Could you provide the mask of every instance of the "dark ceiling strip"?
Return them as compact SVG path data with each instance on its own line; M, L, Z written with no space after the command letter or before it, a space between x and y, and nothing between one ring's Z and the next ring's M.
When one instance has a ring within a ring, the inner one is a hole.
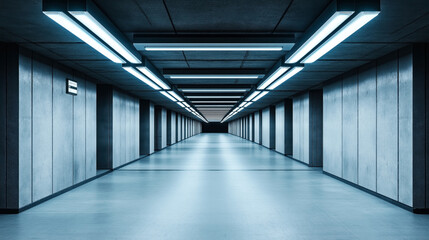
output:
M293 2L293 0L290 1L290 2L283 13L281 17L275 26L272 32L272 33L276 33L275 32L277 29L279 25L284 18L287 13Z
M240 68L243 68L243 66L245 62L246 61L249 54L249 51L246 51L246 52L241 63Z
M170 13L166 4L165 0L162 1L164 6L169 18L171 24L175 33L177 34L177 32L174 24Z
M152 24L150 20L143 9L137 1L138 0L133 0L134 4L135 3L142 14L151 26L152 26Z
M188 67L189 69L190 67L190 66L185 54L183 50L182 52L183 56Z

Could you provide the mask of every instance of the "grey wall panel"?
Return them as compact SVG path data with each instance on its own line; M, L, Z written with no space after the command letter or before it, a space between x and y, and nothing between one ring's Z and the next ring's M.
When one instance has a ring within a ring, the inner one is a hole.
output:
M309 164L309 119L310 117L309 112L310 110L309 94L308 92L293 98L293 127L294 125L293 132L293 156L294 158L303 162Z
M270 114L269 118L270 124L270 143L270 149L275 149L275 144L276 140L275 138L276 134L275 123L276 118L275 113L275 106L271 106L270 109Z
M413 106L413 62L412 60L413 56L411 51L407 50L402 53L399 58L398 67L399 94L398 99L398 120L399 118L398 127L398 151L398 193L399 201L410 206L413 206L413 108L409 106Z
M150 149L149 153L152 154L155 150L155 142L154 144L155 137L155 131L154 133L155 125L155 112L154 105L155 104L151 103L149 105L150 109L149 107L149 138L150 140L149 151Z
M357 174L358 168L358 159L357 146L358 136L357 132L358 130L357 109L358 105L357 80L357 74L353 73L343 79L343 113L342 118L343 136L342 140L343 150L343 178L356 184L358 178Z
M6 163L4 166L6 169L6 180L5 184L6 192L6 208L15 208L18 206L19 192L18 186L19 177L19 173L17 170L19 167L19 152L17 148L19 144L19 97L17 93L19 92L19 75L18 66L19 62L18 53L18 49L16 46L8 44L6 48L7 55L6 77L7 81L6 86L7 91L6 98L6 142Z
M167 110L164 108L163 108L161 113L162 121L162 138L161 147L163 148L167 147Z
M112 166L113 168L117 167L121 165L121 123L121 115L123 115L119 112L121 108L121 100L118 96L118 95L117 91L113 91L112 108Z
M6 106L7 101L6 97L7 91L7 65L6 50L5 52L6 47L4 44L0 44L0 208L6 208L7 196L6 186L7 182L7 171L6 152L7 154L6 147L6 129L7 129L6 125L7 121ZM30 62L30 70L31 68L31 60ZM31 78L31 71L30 76Z
M285 154L290 155L294 154L293 153L293 114L292 101L291 99L287 99L284 101L285 105L285 141Z
M172 145L172 112L171 110L167 110L167 145Z
M58 67L54 67L53 72L53 136L53 173L53 192L59 191L72 185L73 183L73 104L73 96L66 93L66 79L72 79L72 74L65 71ZM80 88L79 95L85 95L84 86L78 86Z
M310 90L309 93L309 124L308 128L309 134L309 146L308 150L309 166L314 166L321 167L323 164L323 160L322 156L323 152L323 93L321 90Z
M254 142L260 144L260 116L259 111L254 113Z
M342 170L343 166L342 159L342 81L338 81L323 88L323 159L323 170L337 176L342 177Z
M34 59L33 64L33 127L33 153L33 201L36 201L52 194L52 69L51 65L44 60L40 59Z
M22 207L31 203L32 199L32 125L32 65L31 52L21 49L20 48L19 65L19 138L19 200L18 207Z
M113 149L112 144L113 144L112 139L113 135L112 128L112 118L113 90L111 86L105 85L97 85L97 112L96 116L97 124L97 138L96 142L97 146L97 169L112 169L112 160L113 156L112 149Z
M75 74L74 79L78 84L78 89L80 85L83 90L73 97L73 109L74 107L73 124L74 134L73 138L74 142L73 165L74 172L73 175L74 183L78 183L85 180L86 163L85 160L85 136L85 113L86 115L85 104L86 99L85 96L85 91L86 83L82 76Z
M285 126L285 107L284 102L279 102L281 103L276 104L275 117L276 115L275 125L275 129L276 133L275 136L276 140L275 141L275 146L276 144L275 150L280 153L285 154Z
M85 149L86 169L86 179L90 178L96 175L96 165L97 153L96 149L97 139L96 134L97 136L97 125L96 127L97 122L96 118L97 108L97 104L96 97L97 99L96 89L96 85L90 81L86 81L85 97L86 97L85 129L86 139L85 143L86 145Z
M398 199L397 190L398 183L397 179L398 169L398 106L397 102L398 98L397 59L396 56L389 56L379 62L377 70L377 192L392 199Z
M181 120L181 116L182 115L178 114L176 116L176 134L177 142L181 141L181 126L180 124Z
M253 113L249 115L249 140L253 142L254 140L255 142L254 130L255 126L253 122L254 122L254 117Z
M262 123L262 145L268 148L270 148L270 109L269 107L262 110L262 119L261 117Z
M376 68L375 64L371 64L360 70L358 79L359 79L358 97L359 101L358 108L358 123L359 121L358 142L359 147L358 150L359 161L358 168L358 184L373 191L376 191L376 148L377 144L376 139L376 115L377 111L376 106L377 96L376 89Z

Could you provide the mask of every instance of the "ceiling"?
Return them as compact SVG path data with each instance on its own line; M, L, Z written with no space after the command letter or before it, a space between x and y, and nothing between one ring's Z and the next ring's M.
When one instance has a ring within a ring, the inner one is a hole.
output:
M287 35L298 41L301 35L329 4L330 0L274 0L268 1L246 0L93 0L118 29L132 42L134 34L165 34L182 36L188 34L199 34L210 35L231 34L243 36L274 35ZM427 0L408 0L405 5L403 0L382 0L380 15L313 64L306 65L304 70L238 114L234 118L247 114L308 89L317 88L325 81L411 43L420 42L429 42L429 5ZM192 115L176 104L124 71L120 65L113 63L45 16L41 10L42 0L15 0L0 2L0 42L15 42L22 46L33 50L93 77L99 83L112 84L143 99L149 99L158 104L192 117ZM288 52L284 51L249 51L219 52L184 51L140 51L161 72L203 69L208 73L221 69L225 71L229 70L260 71L265 74ZM219 121L246 92L232 93L183 92L190 102L210 121ZM238 88L248 90L255 86L261 79L166 79L178 89L201 88ZM215 105L224 105L219 110ZM215 97L222 94L223 98ZM214 100L223 102L209 102Z

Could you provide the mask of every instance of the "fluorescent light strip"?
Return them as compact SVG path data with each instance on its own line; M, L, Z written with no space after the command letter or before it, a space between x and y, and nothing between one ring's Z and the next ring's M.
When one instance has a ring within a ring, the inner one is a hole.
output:
M162 94L167 97L171 100L175 102L178 101L176 99L167 92L165 91L160 91L161 93Z
M258 100L270 92L268 91L262 91L259 95L252 100L254 102L258 101Z
M274 89L284 82L292 77L303 69L305 67L294 67L284 75L271 85L266 89L271 90L273 90Z
M257 87L258 90L262 90L266 88L268 86L285 72L289 69L289 67L283 66L281 66L273 73L262 83Z
M171 95L178 101L182 101L180 102L184 101L182 97L180 97L177 93L173 91L169 91L170 95Z
M180 91L185 92L245 92L249 90L247 89L180 89Z
M248 96L245 100L246 101L250 101L260 93L260 91L254 91L253 93Z
M256 79L262 76L264 76L260 74L168 74L170 75L165 75L165 77L173 79Z
M183 103L179 102L177 102L178 105L184 108L185 106L184 107Z
M165 90L169 90L170 88L169 86L158 77L151 71L147 67L143 66L139 66L136 68L153 81L163 89Z
M246 103L247 102L242 102L239 106L239 107L243 107Z
M132 67L127 66L122 68L127 71L137 78L139 79L151 87L156 90L160 90L161 88L155 84L150 80L143 75L143 74Z
M196 105L194 106L198 108L199 107L213 108L220 107L226 108L224 107L232 107L235 105Z
M43 13L70 32L83 41L99 52L112 61L116 63L125 63L125 61L118 56L118 55L108 48L102 43L88 32L63 12L57 11L44 11Z
M284 49L281 47L145 47L144 50L147 51L281 51Z
M207 99L214 98L218 99L227 98L242 98L242 96L209 96L205 95L207 96L187 96L187 98L196 98Z
M369 12L363 11L365 12L361 12L350 21L319 47L302 61L304 63L313 63L321 57L343 41L370 21L380 13L377 11L367 11Z
M211 103L216 104L233 104L237 102L238 101L192 101L192 103L197 104Z
M327 37L330 34L336 29L354 13L354 11L340 11L333 14L314 34L293 54L286 60L286 63L296 63Z
M189 108L190 106L187 102L183 102L184 105Z
M191 112L193 111L188 108L185 108L187 111Z
M105 42L116 51L123 57L130 62L136 64L140 64L141 62L139 58L134 55L116 38L101 24L87 11L69 11L69 13L75 17L79 21L98 36L101 39Z
M247 102L247 104L243 106L246 107L247 107L251 105L252 104L254 103L252 102Z

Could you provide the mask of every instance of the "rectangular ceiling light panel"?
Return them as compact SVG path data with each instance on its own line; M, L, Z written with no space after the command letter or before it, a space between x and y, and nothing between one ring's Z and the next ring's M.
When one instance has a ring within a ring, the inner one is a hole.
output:
M160 91L161 93L162 94L171 100L175 102L176 102L176 99L167 92L165 91Z
M187 96L187 98L192 99L192 98L205 99L229 99L242 98L242 96L218 96L201 95L197 96Z
M182 97L180 97L177 93L173 91L169 91L169 92L176 100L181 102L184 101Z
M246 101L250 101L257 96L260 92L261 91L254 91L253 93L248 96L245 100Z
M272 90L279 86L280 85L284 82L292 77L302 70L305 67L295 67L289 71L275 82L267 88L268 90Z
M146 51L282 51L284 47L257 47L235 46L173 46L149 47L144 47L145 52Z
M89 29L105 42L123 57L128 61L135 64L140 64L141 62L139 58L133 54L114 36L87 11L70 11L69 13Z
M354 13L354 11L338 11L333 14L310 38L297 50L286 60L286 63L296 63L301 59L320 43L330 34L336 29Z
M66 29L80 39L86 43L106 57L112 61L116 63L125 63L125 61L114 52L103 44L97 39L63 12L59 11L44 11L44 14Z
M136 68L149 78L163 89L165 90L169 90L171 88L157 76L151 71L150 70L148 67L144 66L139 66Z
M142 73L136 70L135 68L127 66L124 66L123 69L124 69L130 73L134 76L142 81L151 87L156 90L160 90L161 88L155 84L149 79L145 77Z
M165 77L173 79L256 79L264 75L256 74L168 74L170 75L165 75Z
M266 80L257 87L258 90L262 90L266 88L268 86L279 77L289 69L289 67L285 66L280 66L277 70L272 73Z
M331 37L301 62L305 63L313 63L321 57L350 36L378 15L380 11L363 11L358 14Z
M256 97L251 101L255 102L257 101L264 96L270 92L268 91L264 91L262 92Z
M226 89L216 88L209 89L211 88L206 88L204 89L180 89L180 91L185 92L245 92L249 90L247 89Z

